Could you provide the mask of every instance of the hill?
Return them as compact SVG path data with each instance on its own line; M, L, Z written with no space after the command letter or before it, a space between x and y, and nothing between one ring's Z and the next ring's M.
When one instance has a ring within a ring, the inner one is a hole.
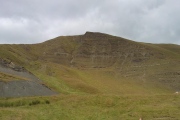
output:
M155 120L159 119L168 120L176 120L180 119L179 110L180 106L179 102L180 98L178 91L180 91L180 45L164 44L159 44L141 43L123 38L102 33L92 32L87 32L83 35L69 36L62 36L40 43L36 44L0 45L0 120L22 120L26 119L41 120L57 119L72 120L82 120L86 119L97 120L108 120L125 119L136 120L140 118L148 120Z
M43 80L45 84L54 90L63 93L81 92L84 93L95 93L118 94L142 94L146 93L151 94L158 94L162 93L180 91L180 65L179 67L180 59L180 51L179 53L180 46L176 45L170 45L142 43L136 42L123 38L101 33L87 32L83 35L69 36L61 36L42 43L29 45L1 45L0 58L12 61L18 65L22 66L39 78Z

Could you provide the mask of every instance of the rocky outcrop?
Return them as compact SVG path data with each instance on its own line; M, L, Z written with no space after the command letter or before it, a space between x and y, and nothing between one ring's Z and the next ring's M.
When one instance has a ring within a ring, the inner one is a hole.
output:
M14 70L15 71L22 72L27 70L23 67L21 66L19 66L15 64L10 60L6 59L8 60L5 60L1 58L0 59L0 66L3 67L9 68Z

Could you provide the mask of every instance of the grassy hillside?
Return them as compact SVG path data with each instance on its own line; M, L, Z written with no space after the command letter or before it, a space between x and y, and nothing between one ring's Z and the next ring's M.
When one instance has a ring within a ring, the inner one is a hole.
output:
M44 81L47 86L51 87L55 90L65 93L80 92L94 93L117 94L125 94L134 93L139 94L144 92L157 94L164 92L162 91L169 92L178 91L180 87L180 81L179 83L180 75L179 67L180 59L180 55L178 51L180 47L177 45L167 45L139 43L122 38L100 33L96 33L88 32L83 35L75 36L63 36L55 38L39 44L27 45L1 45L0 50L0 57L9 61L12 61L18 65L23 66Z
M171 45L139 43L122 38L100 33L87 32L83 35L73 36L63 36L52 39L42 43L29 45L0 45L0 58L9 61L11 61L17 65L22 66L42 80L42 83L60 94L56 96L20 98L0 99L0 119L10 119L14 118L21 119L75 119L79 120L84 119L105 119L109 120L114 119L129 119L136 120L142 117L145 119L180 119L180 116L178 112L180 107L179 105L180 97L175 92L180 90L180 46L176 45Z
M12 61L18 65L23 66L31 72L35 74L45 82L47 86L52 87L56 90L62 92L69 93L68 90L72 91L79 91L83 92L94 93L123 94L128 94L132 92L137 93L142 93L139 91L150 91L147 93L158 93L164 91L178 91L180 87L180 81L179 83L180 74L179 67L180 60L180 56L179 52L180 47L177 45L168 45L139 43L122 38L100 33L96 33L88 32L83 35L75 36L63 36L55 38L39 44L25 45L1 45L0 50L0 58L4 59L8 61ZM67 87L61 90L57 85ZM52 79L53 83L48 79Z

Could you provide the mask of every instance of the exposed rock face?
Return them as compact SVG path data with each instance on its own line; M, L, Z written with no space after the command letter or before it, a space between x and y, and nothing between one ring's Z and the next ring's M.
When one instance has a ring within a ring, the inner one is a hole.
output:
M86 67L98 67L102 68L105 67L109 67L115 65L115 64L119 66L126 60L137 61L136 58L141 58L141 62L142 61L147 59L147 58L151 56L149 53L150 53L143 45L141 46L137 45L136 43L122 38L118 38L113 36L109 36L105 34L97 33L91 33L87 32L82 38L83 39L80 46L77 50L74 60L74 62L78 65L82 65ZM84 64L80 61L86 61ZM138 60L139 63L140 61L140 60ZM144 51L141 50L144 49Z
M5 60L0 58L0 66L3 67L9 68L19 72L26 71L25 68L14 64L13 62L9 60Z

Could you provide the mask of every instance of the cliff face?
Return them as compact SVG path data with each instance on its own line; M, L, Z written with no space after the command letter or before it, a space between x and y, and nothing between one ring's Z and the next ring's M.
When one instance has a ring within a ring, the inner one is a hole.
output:
M82 36L82 41L80 46L77 50L76 56L74 62L75 64L82 65L88 67L101 67L99 68L110 67L116 65L116 66L120 66L127 61L134 62L141 62L146 60L152 56L151 51L150 51L143 45L138 45L137 43L125 39L112 36L104 34L98 33L89 33L89 32ZM86 61L86 63L80 62L81 60L82 58L82 61Z

